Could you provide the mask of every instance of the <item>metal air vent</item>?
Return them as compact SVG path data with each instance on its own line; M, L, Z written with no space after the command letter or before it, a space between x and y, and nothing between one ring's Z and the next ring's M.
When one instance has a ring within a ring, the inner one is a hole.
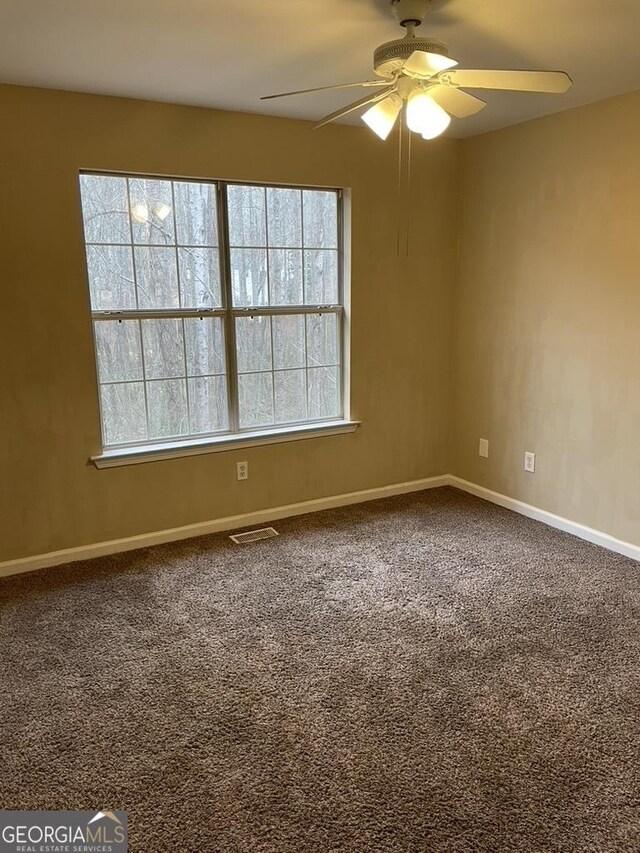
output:
M260 529L231 535L229 537L235 544L246 544L265 539L269 539L279 536L278 532L272 527L268 527Z

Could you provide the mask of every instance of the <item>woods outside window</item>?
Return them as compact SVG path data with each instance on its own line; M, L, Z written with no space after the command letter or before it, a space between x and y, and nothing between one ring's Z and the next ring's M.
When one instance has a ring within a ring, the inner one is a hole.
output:
M210 181L83 173L80 182L89 289L95 341L104 450L248 434L298 425L340 421L344 416L342 201L340 190L256 185Z

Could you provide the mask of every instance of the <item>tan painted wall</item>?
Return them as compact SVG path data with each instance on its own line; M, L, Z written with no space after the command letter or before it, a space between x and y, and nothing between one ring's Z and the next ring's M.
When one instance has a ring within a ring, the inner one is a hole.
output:
M462 477L640 545L640 92L539 120L468 141L463 145L460 251L455 320L453 472ZM524 450L537 452L535 475L523 472ZM490 439L490 459L478 458L478 437Z
M409 259L396 257L397 184L395 144L381 145L366 129L338 126L310 134L308 123L144 102L6 86L0 88L0 232L2 243L0 334L0 561L206 520L256 509L445 473L450 396L450 319L455 260L455 229L458 143L445 140L414 150L411 253ZM353 211L352 268L352 414L364 424L355 434L99 471L86 461L100 449L98 407L77 185L79 168L351 187ZM240 484L235 481L235 462L249 459L251 480Z

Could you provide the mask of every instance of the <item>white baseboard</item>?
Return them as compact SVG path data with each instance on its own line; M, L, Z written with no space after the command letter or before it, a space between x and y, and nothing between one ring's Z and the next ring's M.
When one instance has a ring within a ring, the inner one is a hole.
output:
M571 534L577 537L636 560L640 561L640 546L617 539L607 534L526 503L493 491L450 474L447 478L447 484L454 487L538 521Z
M0 563L0 577L59 565L229 530L272 522L279 519L397 495L449 485L600 546L640 562L640 546L617 539L607 534L452 475L442 475L433 477L306 501L134 536L91 544L8 561Z
M449 484L447 475L433 477L316 499L178 527L41 554L0 563L0 577L37 570L58 565L195 537L239 528L267 523L275 520L412 492L440 487Z

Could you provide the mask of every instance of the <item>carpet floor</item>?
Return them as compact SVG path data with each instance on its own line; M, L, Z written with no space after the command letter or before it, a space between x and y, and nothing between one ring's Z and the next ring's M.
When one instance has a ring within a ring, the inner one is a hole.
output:
M131 852L142 853L483 853L640 850L640 565L448 487L279 521L280 539L237 547L221 534L8 578L0 582L0 808L116 808L128 811Z

